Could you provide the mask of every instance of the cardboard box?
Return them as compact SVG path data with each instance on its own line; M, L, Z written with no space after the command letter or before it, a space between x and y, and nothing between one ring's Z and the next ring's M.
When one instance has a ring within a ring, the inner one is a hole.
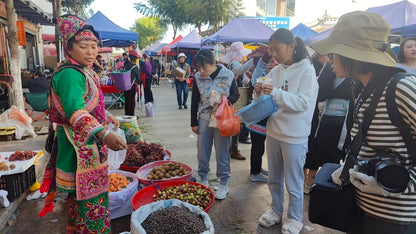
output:
M173 70L173 75L175 76L179 76L181 77L185 75L186 73L187 72L179 67L176 67L174 71Z

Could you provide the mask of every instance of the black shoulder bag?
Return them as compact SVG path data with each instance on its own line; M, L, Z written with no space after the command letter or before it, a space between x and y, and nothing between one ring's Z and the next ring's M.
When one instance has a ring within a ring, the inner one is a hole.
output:
M367 92L363 91L360 100L363 100L363 96L367 97L374 91L373 97L368 108L364 111L363 123L358 122L359 127L359 131L352 141L350 150L347 155L343 170L340 177L342 184L339 186L333 182L331 177L332 173L340 167L341 164L325 163L314 178L309 195L309 208L308 215L311 222L330 228L345 232L349 230L357 213L358 208L355 202L353 185L349 183L349 169L353 168L358 154L371 122L374 116L377 105L382 95L382 93L389 79L388 78L378 83L374 89L371 89ZM358 101L359 106L363 101ZM356 105L356 112L359 110Z

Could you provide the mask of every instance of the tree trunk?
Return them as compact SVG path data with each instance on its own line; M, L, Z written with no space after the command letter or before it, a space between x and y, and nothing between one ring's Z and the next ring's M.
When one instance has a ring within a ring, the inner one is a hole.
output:
M199 34L201 34L201 26L202 24L201 23L197 23L196 25L198 29Z
M61 49L60 51L61 45L61 41L59 40L59 36L58 36L60 32L58 27L59 26L55 25L55 42L57 54L57 58L58 64L61 60ZM52 1L53 9L53 18L56 19L62 14L61 11L61 4L62 0L54 0Z
M8 29L7 36L10 52L10 67L11 75L13 76L14 80L11 85L11 89L9 89L9 101L11 105L15 105L20 108L24 109L23 94L22 88L21 73L20 58L16 24L17 18L16 12L15 12L13 0L6 0L5 2L7 17Z
M176 38L177 28L176 26L172 25L173 29L173 39L171 40L174 40Z

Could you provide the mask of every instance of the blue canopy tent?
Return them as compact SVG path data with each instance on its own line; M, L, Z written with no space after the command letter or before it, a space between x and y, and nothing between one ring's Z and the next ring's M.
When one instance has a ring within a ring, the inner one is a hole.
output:
M310 37L309 37L305 40L305 44L308 45L310 45L311 42L320 40L325 38L328 37L331 32L332 32L333 28L328 28L330 29L327 29Z
M376 13L383 17L390 25L391 29L394 29L413 24L416 24L416 5L406 0L403 1L394 3L382 6L369 8L365 11Z
M151 55L149 54L155 49L159 47L162 43L159 41L156 42L150 45L144 49L143 48L143 53Z
M156 56L157 54L157 52L162 51L160 50L169 44L166 43L161 43L160 45L153 49L148 51L149 52L144 52L147 54L151 56Z
M291 29L291 32L297 37L302 38L300 39L304 40L316 34L317 34L317 32L308 27L302 23L298 24L298 25Z
M366 11L379 14L381 16L390 24L391 32L400 33L400 30L404 30L405 26L409 25L416 24L416 5L406 0L398 2L394 3L377 7L372 7L367 9ZM333 28L331 28L306 39L305 42L308 46L311 42L325 38L329 35Z
M416 36L416 24L411 24L413 25L410 25L398 28L391 30L391 33L394 34L400 34L401 37L412 37Z
M130 46L134 42L138 42L138 33L127 30L115 24L99 11L91 17L86 22L94 27L94 28L99 34L101 42L101 46L106 47L126 47Z
M182 39L179 41L171 45L171 49L178 48L196 49L200 49L201 47L201 43L202 37L198 34L196 30L194 30L191 32Z
M244 18L238 18L232 20L225 26L215 33L206 38L202 39L201 44L204 45L213 43L228 42L233 42L240 41L244 43L254 43L258 42L263 43L268 43L270 37L274 31L256 19Z

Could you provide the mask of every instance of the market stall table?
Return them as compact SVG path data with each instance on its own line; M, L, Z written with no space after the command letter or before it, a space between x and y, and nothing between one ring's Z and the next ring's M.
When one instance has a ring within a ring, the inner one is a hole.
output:
M105 94L110 94L110 98L106 98L105 96L106 105L108 100L109 106L105 109L110 109L113 105L117 104L121 104L119 105L120 109L123 103L124 105L124 101L122 98L124 95L123 91L117 89L116 86L108 85L101 85L100 87L104 95Z

